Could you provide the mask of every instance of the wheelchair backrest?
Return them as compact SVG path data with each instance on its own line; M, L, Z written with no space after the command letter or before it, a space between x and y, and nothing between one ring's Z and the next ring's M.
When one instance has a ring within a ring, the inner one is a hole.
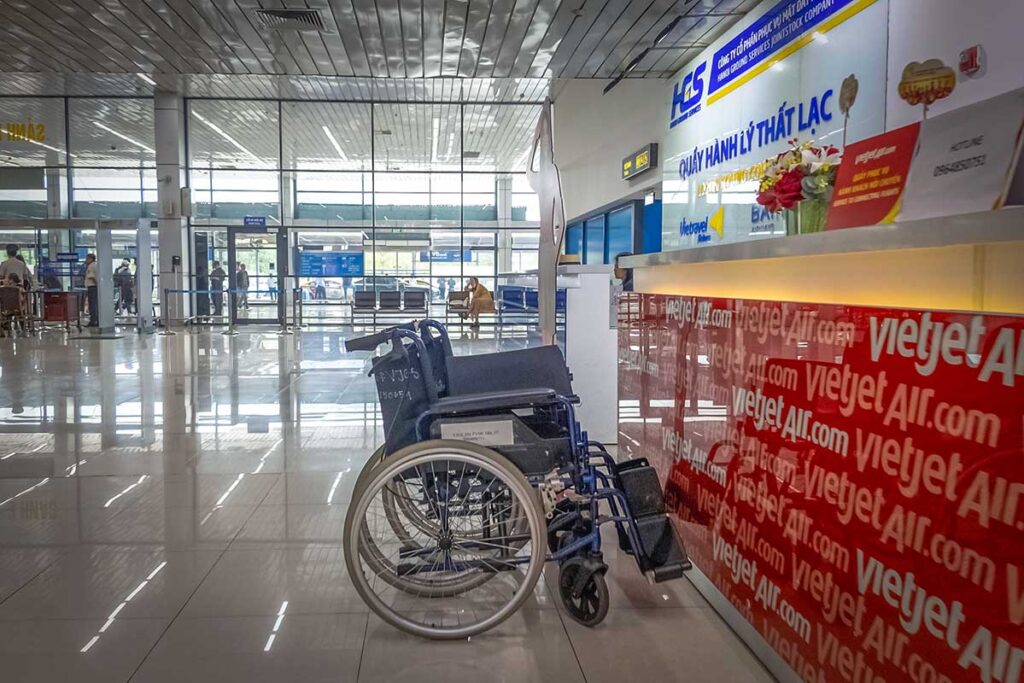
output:
M454 396L476 393L530 389L541 387L552 389L558 394L565 397L573 396L570 373L561 352L556 345L468 356L451 356L446 358L447 395Z
M371 373L376 383L385 434L385 452L390 453L417 441L416 428L417 419L439 395L430 360L424 345L412 332L396 331L392 339L392 348L388 353L373 359Z
M438 390L438 396L446 396L448 392L447 365L449 359L453 354L450 340L443 325L433 320L426 319L420 321L418 327L421 339L427 351Z

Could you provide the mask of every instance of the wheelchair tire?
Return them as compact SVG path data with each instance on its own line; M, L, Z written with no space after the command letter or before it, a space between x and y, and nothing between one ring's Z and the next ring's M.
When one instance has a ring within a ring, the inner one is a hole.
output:
M610 604L609 592L603 571L596 571L591 574L578 597L573 595L573 589L579 572L583 570L583 562L576 557L562 564L559 573L559 592L562 602L571 618L584 626L593 627L601 623L607 615Z
M419 582L410 578L397 575L395 563L390 563L369 536L365 534L360 549L362 558L376 573L381 579L393 586L413 595L431 597L448 597L470 589L488 580L491 576L484 574L448 582ZM385 514L394 532L412 547L417 546L411 535L417 530L409 527L422 527L423 521L417 520L408 525L402 523L400 516L395 509L394 495L389 495L383 501ZM372 474L373 470L385 460L385 447L381 446L364 465L355 484L351 500L357 499Z
M344 542L346 566L358 593L375 614L402 631L433 639L461 639L484 632L508 618L530 597L543 569L546 543L546 525L536 492L516 466L492 449L461 441L435 440L412 445L389 456L366 476L355 493L346 518ZM436 539L407 523L399 524L400 534L383 511L382 492L396 480L407 481L418 479L440 524ZM414 544L402 535L415 529Z

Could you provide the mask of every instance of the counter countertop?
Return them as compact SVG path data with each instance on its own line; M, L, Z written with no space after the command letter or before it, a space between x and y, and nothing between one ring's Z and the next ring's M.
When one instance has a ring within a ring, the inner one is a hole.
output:
M768 238L624 257L621 264L628 268L640 268L679 263L701 263L810 256L845 253L940 247L969 244L978 244L1024 240L1024 206L1012 206L998 210L832 231L789 237Z

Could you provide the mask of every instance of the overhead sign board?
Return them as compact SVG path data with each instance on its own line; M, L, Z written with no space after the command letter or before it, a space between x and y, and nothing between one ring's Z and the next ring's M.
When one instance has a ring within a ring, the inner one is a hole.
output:
M650 143L622 160L622 178L627 179L632 178L644 172L656 167L658 162L658 147L657 143Z
M243 217L243 227L260 228L266 228L267 223L265 216L247 216L249 215Z
M472 251L468 249L461 250L457 249L442 249L438 250L421 250L419 253L419 261L424 262L431 261L436 263L441 262L451 263L464 261L468 262L472 260Z

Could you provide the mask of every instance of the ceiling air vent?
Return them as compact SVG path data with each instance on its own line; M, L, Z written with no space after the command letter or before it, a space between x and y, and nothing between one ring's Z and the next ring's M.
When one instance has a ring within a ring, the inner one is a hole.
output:
M312 9L259 9L255 11L255 15L263 28L273 30L327 31L325 26L318 10Z
M479 151L464 151L463 156L464 159L478 159L481 154Z

